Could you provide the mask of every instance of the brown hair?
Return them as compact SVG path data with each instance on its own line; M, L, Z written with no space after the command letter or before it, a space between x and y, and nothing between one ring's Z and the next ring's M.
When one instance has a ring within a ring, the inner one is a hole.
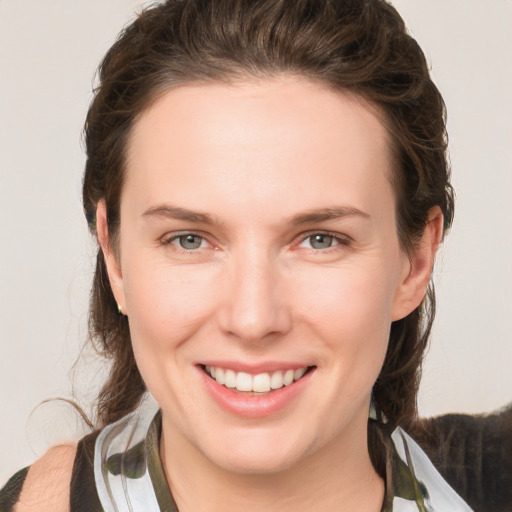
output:
M108 228L114 244L119 225L119 205L122 188L127 139L138 115L166 90L184 83L272 77L282 73L292 74L322 83L336 90L353 92L378 106L391 135L397 162L394 181L397 197L397 229L403 250L410 250L422 234L430 207L439 205L444 215L446 229L450 226L453 214L453 199L446 156L445 109L441 95L431 80L424 55L416 42L407 32L403 21L394 8L382 0L169 0L143 12L121 34L100 65L98 86L87 116L85 131L87 158L83 187L84 208L91 231L95 234L95 214L98 200L106 200ZM115 421L136 406L145 389L132 353L128 319L118 313L109 282L102 253L99 249L90 305L90 337L112 362L110 375L99 396L98 420L99 426ZM388 351L373 393L378 416L386 416L391 427L399 423L411 427L417 415L416 400L422 361L434 315L434 292L431 287L421 306L405 318L392 324Z

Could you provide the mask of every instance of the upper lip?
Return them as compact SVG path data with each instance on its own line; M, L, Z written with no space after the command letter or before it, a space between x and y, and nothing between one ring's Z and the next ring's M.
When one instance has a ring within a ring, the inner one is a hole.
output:
M288 370L292 369L295 370L301 368L306 368L314 365L306 363L291 362L283 361L267 361L256 363L249 363L240 361L214 360L206 360L199 363L200 366L205 366L216 367L226 369L230 369L236 372L243 372L254 375L262 373L269 373L281 370Z

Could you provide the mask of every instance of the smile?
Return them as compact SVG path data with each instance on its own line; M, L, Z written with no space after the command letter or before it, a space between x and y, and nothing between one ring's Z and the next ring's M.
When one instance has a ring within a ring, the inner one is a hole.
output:
M234 391L246 393L266 393L288 386L302 378L308 371L311 367L304 367L296 369L280 370L268 373L266 372L253 375L245 372L237 372L231 369L209 366L205 365L203 370L219 384Z

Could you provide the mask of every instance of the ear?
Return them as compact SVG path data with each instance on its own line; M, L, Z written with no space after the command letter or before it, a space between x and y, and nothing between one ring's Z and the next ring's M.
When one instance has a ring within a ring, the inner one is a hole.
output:
M111 288L121 313L125 314L126 310L125 305L125 299L123 279L119 259L112 246L108 228L106 205L104 199L98 202L96 213L96 226L98 242L103 253Z
M395 295L392 314L392 321L400 320L406 316L419 306L425 295L431 275L436 254L443 237L443 231L444 217L438 205L429 210L428 219L420 243L413 248L412 252L408 257L408 264L404 264L404 271Z

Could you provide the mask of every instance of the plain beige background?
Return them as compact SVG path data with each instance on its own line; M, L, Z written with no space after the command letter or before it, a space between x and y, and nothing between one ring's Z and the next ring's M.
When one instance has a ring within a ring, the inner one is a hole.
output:
M95 67L121 28L141 6L141 0L0 0L0 419L0 485L14 471L31 462L47 445L80 433L74 413L56 402L33 409L46 398L72 396L71 381L76 383L79 399L86 405L95 394L102 372L90 354L83 359L74 376L69 372L86 337L87 296L93 268L94 243L89 239L80 204L80 185L84 158L81 143L81 129L90 97ZM508 0L393 0L426 53L448 107L453 180L457 193L456 223L436 266L438 313L420 395L421 413L431 415L454 411L477 412L490 411L512 400L512 200L512 2Z

